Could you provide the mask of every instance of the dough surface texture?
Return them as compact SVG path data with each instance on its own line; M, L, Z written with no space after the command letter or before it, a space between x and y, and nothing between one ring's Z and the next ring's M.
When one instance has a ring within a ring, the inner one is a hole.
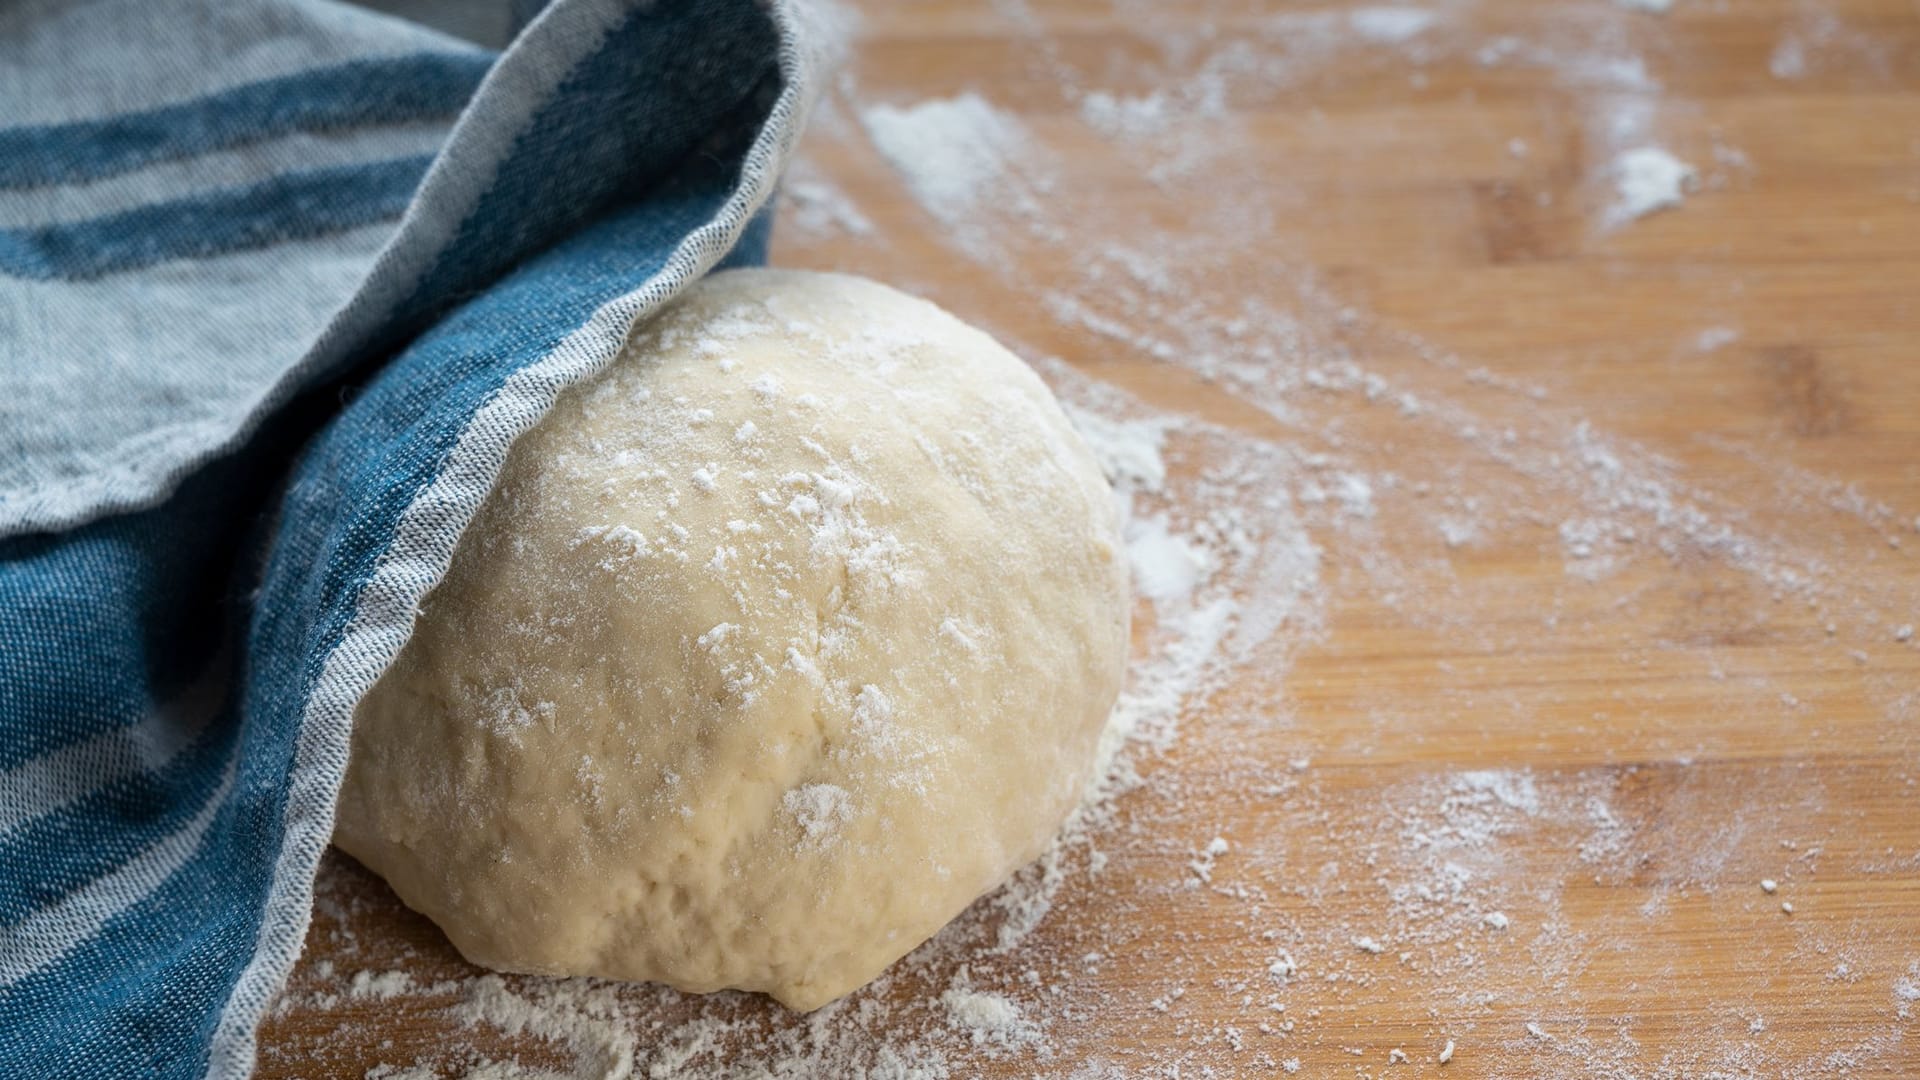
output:
M710 276L644 326L607 371L564 393L546 419L518 440L404 650L358 709L334 839L440 926L469 960L501 970L659 981L695 991L764 990L795 1009L814 1009L864 984L1042 851L1080 798L1124 673L1129 597L1115 504L1097 463L1040 379L1014 355L933 305L863 279L824 273L743 269Z

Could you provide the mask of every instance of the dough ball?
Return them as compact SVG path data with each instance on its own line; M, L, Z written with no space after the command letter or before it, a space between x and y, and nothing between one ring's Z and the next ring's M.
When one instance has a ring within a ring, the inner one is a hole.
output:
M753 269L711 276L646 325L606 373L565 393L547 418L519 440L401 655L358 709L335 839L439 925L471 961L502 970L662 981L687 990L750 989L809 1010L860 987L1042 851L1080 797L1124 670L1129 602L1114 502L1097 464L1039 378L1006 349L932 305L860 278Z

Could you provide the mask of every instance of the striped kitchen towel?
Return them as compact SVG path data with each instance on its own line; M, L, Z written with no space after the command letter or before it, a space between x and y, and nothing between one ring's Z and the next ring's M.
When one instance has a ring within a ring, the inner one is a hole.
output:
M569 386L610 361L636 322L716 264L763 258L767 201L804 118L817 58L802 10L768 0L554 0L495 54L390 17L324 0L17 0L0 6L0 1077L245 1076L253 1067L255 1027L301 948L356 703L394 655L514 440Z

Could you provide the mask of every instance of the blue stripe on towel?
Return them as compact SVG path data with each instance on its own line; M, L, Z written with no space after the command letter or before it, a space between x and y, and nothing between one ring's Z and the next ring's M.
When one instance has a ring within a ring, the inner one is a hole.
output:
M319 131L443 118L456 114L472 95L496 58L491 53L420 53L402 57L362 60L255 82L186 102L94 121L0 129L0 190L96 180L160 162L200 155L298 131Z
M180 258L203 257L337 232L401 216L432 159L430 154L379 162L293 172L244 187L162 202L99 218L19 229L0 230L0 273L33 280L83 280Z
M209 679L208 660L217 653L224 614L219 606L225 569L208 556L234 558L233 543L163 546L148 539L159 526L149 515L112 519L84 532L0 539L0 637L19 647L7 656L10 676L0 680L0 769L11 770L56 750L138 722L193 695L193 687ZM174 527L230 511L220 492L195 486L182 501ZM14 632L15 627L37 627L34 633Z

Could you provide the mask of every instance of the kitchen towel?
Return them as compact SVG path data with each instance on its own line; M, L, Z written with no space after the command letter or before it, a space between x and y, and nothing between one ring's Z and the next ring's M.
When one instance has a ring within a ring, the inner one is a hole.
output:
M497 54L389 16L324 0L22 0L0 7L0 1075L33 1077L244 1076L253 1068L256 1026L301 949L356 702L396 653L513 441L568 387L608 363L635 324L712 267L764 258L768 199L803 122L821 56L808 9L772 0L561 0L514 4L525 24Z

